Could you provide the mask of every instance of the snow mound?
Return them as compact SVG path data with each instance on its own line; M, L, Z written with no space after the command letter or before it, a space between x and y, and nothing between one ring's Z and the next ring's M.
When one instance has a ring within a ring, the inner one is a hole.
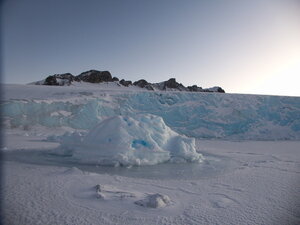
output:
M159 208L168 206L171 202L170 198L166 195L162 195L162 194L157 193L155 194L148 194L145 199L139 200L135 202L135 204L146 207L153 208Z
M72 151L73 158L80 162L104 165L122 166L141 165L153 165L169 161L172 162L200 162L204 159L201 154L196 152L195 145L195 139L180 135L173 131L166 125L161 117L149 114L139 114L134 117L124 116L115 116L101 122L88 132L84 137L77 134L64 136L61 141L61 147L68 151Z
M106 185L97 184L95 187L96 191L96 194L97 198L101 199L110 200L115 199L124 200L130 198L135 198L136 196L136 194L135 193L122 190L117 189L114 187Z
M73 168L70 168L63 172L63 174L72 175L82 175L87 173L83 171L76 167L71 167Z
M103 200L109 201L114 200L131 200L131 202L137 205L149 208L160 208L168 206L172 203L170 199L167 195L165 195L158 193L154 194L142 193L135 192L122 190L110 185L106 185L98 184L94 187L96 191L96 198ZM135 200L138 198L142 198L144 199Z

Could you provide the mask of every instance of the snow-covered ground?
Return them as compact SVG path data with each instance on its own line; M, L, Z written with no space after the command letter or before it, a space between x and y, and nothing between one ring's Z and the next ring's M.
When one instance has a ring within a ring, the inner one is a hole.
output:
M5 96L2 105L5 125L2 151L4 158L2 162L3 186L2 200L5 224L300 224L300 98L269 96L258 96L206 93L148 92L143 90L114 87L107 84L99 85L82 85L75 87L53 87L26 85L4 85ZM169 162L153 165L137 166L128 164L124 167L105 166L78 160L84 157L84 146L94 154L96 140L116 140L113 146L117 143L130 143L124 153L119 149L116 154L129 153L133 156L140 150L153 152L162 151ZM74 152L63 151L67 140L75 140L76 135L62 135L67 131L79 134L80 154L73 158ZM170 157L180 153L190 155L192 151L192 156L202 157L198 162L171 162ZM148 113L154 115L156 126L149 119ZM179 147L173 143L174 138L182 141ZM108 136L96 135L102 128ZM110 126L118 130L110 134L107 130ZM147 130L155 133L144 139ZM121 122L110 122L109 118L119 119ZM125 117L133 126L122 121ZM173 141L161 142L162 137ZM140 137L136 132L140 125ZM164 128L160 116L166 124Z

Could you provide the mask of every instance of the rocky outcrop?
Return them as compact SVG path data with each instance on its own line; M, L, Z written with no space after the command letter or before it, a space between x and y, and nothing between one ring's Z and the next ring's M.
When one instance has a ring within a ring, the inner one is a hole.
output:
M225 93L225 92L221 87L215 86L215 87L204 89L203 88L203 92L214 92Z
M180 87L180 84L176 82L176 79L174 78L173 78L169 79L170 80L164 82L164 89L169 88L171 88L176 89Z
M163 90L171 89L175 89L183 91L185 91L188 89L185 87L180 83L176 82L176 79L174 78L173 78L169 79L170 80L164 82Z
M76 76L72 75L71 73L57 74L52 75L48 76L45 80L32 83L38 85L48 85L61 86L70 85L73 81L80 82L96 83L109 82L114 82L121 86L121 85L127 87L134 85L134 86L154 91L156 90L161 91L180 91L201 92L213 92L226 93L222 88L217 86L215 87L203 89L203 88L196 85L186 87L182 84L177 82L175 78L171 78L166 81L158 83L150 83L143 79L141 79L132 83L132 81L122 79L120 80L116 77L112 77L111 73L108 71L89 70L80 74Z
M198 85L192 85L194 86L189 86L187 87L189 91L194 92L203 92L203 89L202 88L197 86Z
M55 75L51 76L48 76L45 80L44 85L54 85L58 86L59 84L56 79Z
M143 88L148 85L151 83L148 83L146 80L142 79L141 79L133 83L133 85Z
M148 90L154 90L154 89L151 83L148 83L146 80L142 79L140 80L139 80L133 83L133 85L137 86L141 88L146 88Z
M221 93L225 93L225 90L220 87L217 87L217 92Z
M75 79L75 75L74 77L71 73L66 73L64 74L58 74L52 75L47 77L44 82L43 85L52 85L59 86L70 85L72 81L76 80Z
M60 86L69 85L74 81L80 82L81 81L92 83L111 82L116 81L120 80L119 79L115 77L113 79L109 71L103 71L91 70L82 73L77 76L75 76L70 73L60 74L56 74L48 76L42 84L45 85L51 85ZM40 85L40 82L35 83Z
M110 82L114 81L109 71L105 71L89 70L91 71L84 72L77 76L77 79L80 81L88 82L93 83Z
M132 81L127 81L123 79L119 82L119 83L124 86L129 87L127 86L132 85Z

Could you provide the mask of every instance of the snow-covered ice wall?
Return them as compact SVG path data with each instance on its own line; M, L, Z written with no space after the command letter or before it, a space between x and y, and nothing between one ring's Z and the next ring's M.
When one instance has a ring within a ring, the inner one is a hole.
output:
M300 97L270 96L206 93L172 92L159 92L112 90L105 90L87 89L83 91L74 87L55 88L51 87L38 87L35 96L28 95L29 91L28 84L23 94L21 89L17 98L13 93L14 88L10 87L1 106L6 128L24 128L29 129L33 126L40 125L47 127L70 127L76 129L89 129L108 117L121 115L132 116L141 113L153 114L162 117L167 125L177 132L191 137L204 138L239 139L272 140L280 139L295 140L300 140ZM47 89L47 95L42 91Z

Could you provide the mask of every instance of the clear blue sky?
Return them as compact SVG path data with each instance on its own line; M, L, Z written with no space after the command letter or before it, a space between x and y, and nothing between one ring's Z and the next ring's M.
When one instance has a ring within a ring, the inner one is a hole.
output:
M51 74L70 72L75 75L90 69L108 70L116 77L134 80L143 78L151 82L158 82L173 77L185 85L196 84L203 87L220 86L230 93L250 93L300 96L300 0L202 0L67 0L6 0L2 5L2 35L3 83L27 83L42 79Z

